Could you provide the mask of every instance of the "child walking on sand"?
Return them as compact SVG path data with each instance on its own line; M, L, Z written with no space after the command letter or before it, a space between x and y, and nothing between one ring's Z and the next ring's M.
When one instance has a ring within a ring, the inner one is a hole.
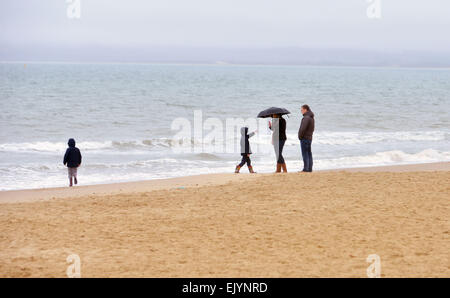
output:
M78 181L77 180L77 169L80 165L82 160L82 157L80 151L76 146L75 148L75 140L71 138L68 142L69 149L68 147L64 156L63 164L68 166L69 187L73 187L72 178L74 178L74 184L76 185Z
M249 134L248 131L248 127L242 127L241 130L241 138L240 142L241 152L242 159L240 164L236 166L235 173L239 173L240 170L242 166L243 167L246 162L250 173L255 173L251 165L250 155L252 154L249 142L249 138L255 135L256 131Z

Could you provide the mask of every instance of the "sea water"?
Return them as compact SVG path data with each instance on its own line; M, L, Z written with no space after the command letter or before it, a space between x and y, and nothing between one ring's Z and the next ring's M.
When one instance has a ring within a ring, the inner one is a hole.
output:
M287 118L287 141L284 154L289 170L302 170L300 147L297 134L301 119L300 106L308 103L315 114L316 129L312 146L315 170L386 165L450 161L450 69L361 68L278 66L207 65L24 63L0 63L0 190L36 188L68 185L67 172L62 162L68 139L75 138L83 156L83 162L78 173L81 185L174 177L199 174L232 172L240 159L240 151L231 152L217 150L217 144L239 143L239 135L223 134L222 138L209 139L196 135L183 139L181 144L173 138L180 132L173 127L175 119L182 118L191 123L194 131L194 114L200 112L202 116L201 124L210 119L222 120L224 127L228 118L256 119L258 112L272 106L284 107L292 112ZM266 119L263 124L249 129L258 129L258 135L249 140L253 150L252 163L257 172L272 172L275 168L275 158ZM187 150L178 150L180 146Z

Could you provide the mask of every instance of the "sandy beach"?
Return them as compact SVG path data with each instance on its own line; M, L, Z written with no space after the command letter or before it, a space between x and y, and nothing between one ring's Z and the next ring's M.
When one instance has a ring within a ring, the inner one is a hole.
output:
M450 163L365 168L310 173L268 174L213 174L161 180L73 187L0 192L0 277L66 277L67 255L76 254L81 258L81 277L366 277L367 255L374 254L381 256L381 277L450 277L450 223L448 216L450 209Z

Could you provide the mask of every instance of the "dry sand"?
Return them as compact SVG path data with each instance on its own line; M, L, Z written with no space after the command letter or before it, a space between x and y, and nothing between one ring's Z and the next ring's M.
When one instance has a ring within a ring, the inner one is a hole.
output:
M81 261L81 276L89 277L366 277L367 259L368 254L378 254L381 259L382 277L450 277L450 163L309 173L238 175L208 175L142 182L40 190L0 192L0 277L65 277L68 264L65 259L71 254L79 254Z

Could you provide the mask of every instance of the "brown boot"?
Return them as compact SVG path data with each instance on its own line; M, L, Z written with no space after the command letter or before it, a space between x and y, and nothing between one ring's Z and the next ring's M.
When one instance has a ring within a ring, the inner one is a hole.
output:
M282 164L278 163L277 164L276 172L274 173L280 173L281 171L281 165Z
M248 166L249 172L252 173L257 173L255 172L254 171L252 166Z
M282 169L284 173L287 173L287 168L285 163L284 163L282 164L281 165Z
M237 164L235 171L235 173L239 173L241 167L238 165Z

